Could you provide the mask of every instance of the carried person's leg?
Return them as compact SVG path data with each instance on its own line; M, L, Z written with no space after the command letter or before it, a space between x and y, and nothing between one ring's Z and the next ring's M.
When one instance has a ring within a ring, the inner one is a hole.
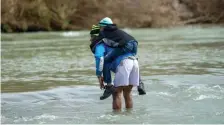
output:
M112 64L108 63L104 63L103 69L103 73L104 81L107 85L112 85L112 80L111 76L110 65Z
M130 41L124 46L123 51L126 53L133 53L135 57L136 54L137 56L137 52L138 46L137 41L133 40L131 41Z
M133 41L128 42L127 44L122 47L119 47L115 48L106 55L105 54L104 61L107 62L111 62L116 58L119 56L120 56L127 53L133 53L134 55L134 57L137 53L137 46L138 46L136 41L133 40Z
M103 100L109 97L113 92L113 88L111 74L110 67L110 63L105 63L107 62L104 63L103 72L104 81L107 85L105 87L104 93L103 94L100 98L100 100Z
M144 84L141 79L141 77L139 77L139 86L137 87L139 95L145 95L146 93L145 89Z
M114 49L109 52L109 53L104 56L104 62L106 62L110 63L119 56L125 54L125 50L124 52L123 48L114 48Z

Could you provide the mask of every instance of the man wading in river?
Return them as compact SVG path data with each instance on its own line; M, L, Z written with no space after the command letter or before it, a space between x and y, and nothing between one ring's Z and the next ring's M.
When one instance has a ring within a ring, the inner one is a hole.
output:
M90 31L91 36L91 40L90 38L91 43L90 47L95 56L96 62L96 74L98 78L100 85L100 89L104 88L104 80L107 84L108 82L107 86L110 85L109 92L103 92L105 93L108 98L112 92L113 98L113 109L116 110L120 110L122 105L121 97L122 91L125 100L126 108L132 108L133 104L131 95L132 87L134 86L138 86L139 84L139 67L137 59L135 57L136 53L130 51L118 56L111 61L113 62L108 62L104 61L104 56L106 56L115 49L111 47L110 47L102 40L98 41L97 37L98 39L99 27L97 26L93 26L91 32ZM111 77L110 70L114 72L115 74L114 82L114 86L112 86L111 81ZM101 100L106 98L102 95ZM103 80L102 73L104 77L104 79ZM94 45L92 44L97 43Z
M96 27L93 26L91 31L90 33L92 37L91 38L92 43L91 44L90 46L92 51L95 53L95 50L94 50L97 45L102 42L107 46L108 46L113 49L105 55L104 53L101 58L100 56L98 62L96 59L96 64L100 62L105 63L100 66L99 67L100 70L103 70L104 82L108 84L104 87L105 89L103 96L101 96L101 100L106 98L110 96L111 95L113 91L113 87L111 83L111 76L109 66L110 68L110 63L114 60L119 56L125 54L130 53L130 52L135 56L137 52L137 42L134 38L123 31L118 29L117 28L115 24L113 24L110 18L104 18L104 19L100 21L99 25L101 25L101 33L99 30L99 27L95 26ZM138 91L140 95L142 95L146 94L144 89L144 85L139 78L140 86L138 86ZM113 34L108 36L115 39L113 40L121 40L116 42L111 40L104 37L106 33L107 34L107 35L111 33L111 34ZM100 73L101 72L103 71L96 71L96 73L98 77L99 82L103 81ZM99 32L100 32L101 35L98 36ZM103 37L102 35L103 33L104 35Z

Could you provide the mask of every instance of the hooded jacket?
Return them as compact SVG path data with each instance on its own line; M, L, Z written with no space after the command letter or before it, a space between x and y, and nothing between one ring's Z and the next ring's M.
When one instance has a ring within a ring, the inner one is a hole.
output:
M118 42L118 47L123 47L127 44L126 43L132 40L136 41L135 38L123 31L117 28L116 24L113 24L109 25L103 28L105 29L99 33L99 39L102 40L103 38L107 38L108 39L116 42L117 44ZM110 47L112 47L111 45Z

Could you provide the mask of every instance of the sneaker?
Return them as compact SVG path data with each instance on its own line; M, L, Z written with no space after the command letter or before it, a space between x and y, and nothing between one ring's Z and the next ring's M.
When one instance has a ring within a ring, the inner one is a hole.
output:
M142 82L140 82L138 87L138 91L139 95L145 95L146 93L144 89L144 83Z
M104 88L105 88L103 95L100 97L100 100L103 100L107 98L111 95L112 95L114 88L113 90L113 85L108 86L107 84Z

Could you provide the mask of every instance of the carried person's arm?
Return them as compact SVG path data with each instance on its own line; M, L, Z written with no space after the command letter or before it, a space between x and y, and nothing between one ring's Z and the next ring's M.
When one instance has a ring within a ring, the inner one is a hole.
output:
M95 55L96 70L96 75L98 79L100 84L100 85L101 90L104 84L103 83L103 79L102 74L104 63L104 57L105 49L103 44L100 44L96 46L95 52L94 57Z

